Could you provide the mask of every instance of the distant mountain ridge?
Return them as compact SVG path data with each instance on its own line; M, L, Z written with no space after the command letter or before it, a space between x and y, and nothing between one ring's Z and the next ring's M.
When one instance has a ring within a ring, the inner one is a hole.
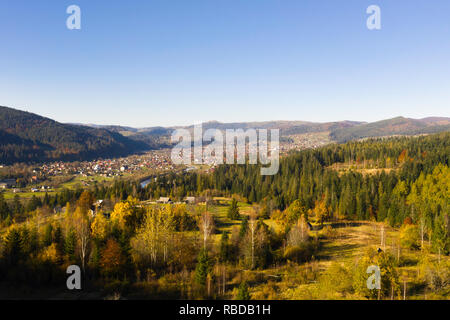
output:
M65 124L31 113L10 108L0 106L0 164L10 164L16 162L38 162L58 160L71 161L125 156L131 154L156 148L169 147L171 134L174 129L181 128L193 131L194 126L133 128L128 126L84 124ZM213 121L202 123L203 131L212 128L221 130L230 129L280 129L281 137L299 134L327 132L331 140L340 143L364 138L397 135L411 135L450 131L450 118L442 117L430 117L422 119L413 119L401 117L370 123L354 121L343 121L320 123L301 121L276 121L258 122L224 123Z
M217 121L210 121L202 123L203 130L214 129L222 130L231 129L241 129L245 130L253 128L256 129L280 129L280 134L285 136L295 134L300 134L312 132L321 132L337 130L338 129L351 127L365 123L366 122L348 121L344 121L321 123L302 121L277 121L255 122L242 122L224 123ZM156 135L170 135L173 130L181 128L193 131L195 125L186 126L134 128L122 126L99 125L89 124L88 126L107 129L130 136L134 134L141 134L153 136Z
M246 130L251 128L264 129L280 129L280 135L285 136L308 133L321 132L329 132L331 140L339 143L354 140L371 137L377 137L397 135L412 135L434 133L450 130L450 118L444 117L431 117L420 119L414 119L402 117L394 118L370 123L355 121L350 121L346 120L333 122L319 123L303 121L278 121L256 122L244 122L224 123L216 121L210 121L201 124L204 131L211 128L220 130L233 129L241 129ZM165 135L169 136L174 129L179 128L183 128L193 132L194 125L181 127L157 127L143 128L115 127L115 131L123 133L127 131L127 135L139 134L150 135ZM104 126L104 128L110 128L110 126Z
M450 118L440 117L432 117L421 119L415 119L400 117L371 123L362 124L347 128L343 128L332 131L330 134L331 139L340 143L370 137L377 137L397 135L411 135L435 133L450 130Z

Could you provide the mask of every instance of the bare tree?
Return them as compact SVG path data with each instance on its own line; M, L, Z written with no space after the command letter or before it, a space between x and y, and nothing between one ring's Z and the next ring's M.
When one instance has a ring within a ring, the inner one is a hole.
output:
M385 227L383 223L381 227L381 232L380 237L381 239L380 244L380 248L384 248L382 249L385 250L385 244L386 238Z
M302 215L298 221L297 224L292 227L288 235L287 241L289 246L298 246L303 243L307 241L309 238L309 228L307 223L306 220L303 215Z
M214 231L215 226L214 223L214 219L212 215L212 214L207 211L206 211L200 216L199 223L199 227L202 234L203 240L203 245L205 249L209 238Z
M249 236L251 244L251 268L253 269L255 266L255 255L256 235L256 231L257 227L256 214L251 214L250 217L248 228L249 228Z

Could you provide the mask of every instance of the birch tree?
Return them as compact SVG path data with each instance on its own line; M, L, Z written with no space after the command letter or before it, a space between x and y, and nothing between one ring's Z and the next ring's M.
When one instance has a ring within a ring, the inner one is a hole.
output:
M205 211L205 212L201 214L199 221L199 228L201 232L202 236L203 243L203 247L206 248L208 239L214 231L215 226L214 223L214 219L212 215L212 214L207 211Z
M81 261L83 272L85 272L86 256L87 258L91 235L91 231L89 218L86 212L82 212L84 211L82 207L78 207L75 211L73 221L74 228L76 232L77 237L77 241L80 259Z
M138 230L136 236L132 239L131 243L135 253L135 257L143 263L150 263L151 267L160 265L160 262L167 263L170 251L170 243L173 230L174 232L173 215L168 208L158 209L160 208L149 208L144 218L144 221L142 225Z

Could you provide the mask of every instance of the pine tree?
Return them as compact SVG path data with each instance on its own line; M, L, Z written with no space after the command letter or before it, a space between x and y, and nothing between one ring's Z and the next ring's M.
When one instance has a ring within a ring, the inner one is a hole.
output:
M20 259L22 254L21 242L21 236L20 232L17 228L13 228L8 231L8 232L5 238L4 247L4 254L7 262L12 265L16 265Z
M208 254L206 249L202 249L199 254L198 256L198 260L195 271L195 280L199 285L204 286L206 285L206 280L211 268L211 264L209 259Z
M76 241L76 234L74 229L72 228L68 231L64 244L64 252L70 261L74 261L75 259L75 255Z
M53 240L52 237L53 228L51 224L47 224L47 226L45 227L43 239L43 245L46 247L51 245Z
M229 219L234 220L238 220L240 217L240 215L237 200L233 198L229 208L228 210L228 214L227 215Z
M6 219L11 213L10 208L9 208L7 203L4 198L3 193L0 192L0 219Z
M19 195L16 194L14 198L13 204L12 206L12 210L15 215L17 215L23 213L23 207L20 201L20 199Z
M221 239L219 253L219 261L221 262L225 262L228 260L229 256L229 248L228 235L226 231L225 230L222 234Z
M58 223L54 231L54 236L53 234L54 241L56 244L57 248L61 253L64 252L64 240L61 227Z
M48 206L50 203L49 196L47 192L46 191L43 201L43 205Z
M240 228L239 234L240 238L242 238L246 235L248 228L248 223L249 219L247 215L244 215L241 223Z
M239 300L249 300L251 299L250 295L246 281L243 281L240 285L238 290L238 294L236 299Z
M28 202L27 207L27 211L33 211L37 209L38 207L42 206L41 200L34 195L33 195L30 201Z

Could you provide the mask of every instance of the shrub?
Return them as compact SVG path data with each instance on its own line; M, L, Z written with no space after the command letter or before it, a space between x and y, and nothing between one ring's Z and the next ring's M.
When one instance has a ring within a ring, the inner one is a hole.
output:
M419 231L418 227L416 225L406 224L401 227L400 232L400 237L401 245L404 247L411 249L418 249L419 247L419 239L420 241Z
M311 260L312 257L314 253L314 246L311 242L307 242L296 246L288 246L285 250L284 255L284 259L294 261L298 263L301 262L305 262Z

